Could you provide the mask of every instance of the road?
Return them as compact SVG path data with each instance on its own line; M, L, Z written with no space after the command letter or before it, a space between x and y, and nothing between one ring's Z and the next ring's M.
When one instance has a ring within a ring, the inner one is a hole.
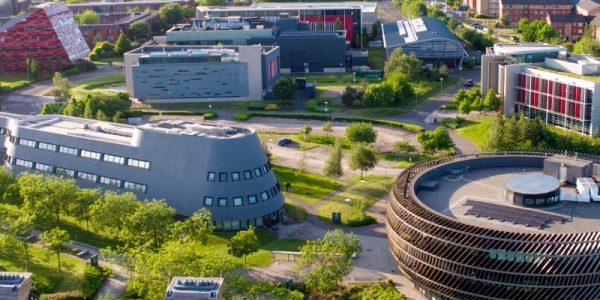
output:
M400 12L396 6L395 6L391 0L385 0L378 3L377 16L378 21L383 22L402 20L403 18L402 14Z
M44 96L52 90L52 80L45 80L31 85L13 92L4 97L1 98L0 107L2 111L19 114L27 115L32 114L36 114L40 112L43 104L54 101L53 97ZM76 83L92 79L97 77L119 72L123 72L120 66L105 66L96 70L68 77L72 83Z

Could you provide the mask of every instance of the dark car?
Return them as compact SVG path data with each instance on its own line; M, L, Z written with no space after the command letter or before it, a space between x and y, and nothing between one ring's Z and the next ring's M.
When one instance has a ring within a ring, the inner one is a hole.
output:
M284 147L292 143L293 141L291 139L287 138L281 138L277 141L277 145L280 146Z
M474 83L472 79L469 79L464 82L464 87L471 87L475 84Z

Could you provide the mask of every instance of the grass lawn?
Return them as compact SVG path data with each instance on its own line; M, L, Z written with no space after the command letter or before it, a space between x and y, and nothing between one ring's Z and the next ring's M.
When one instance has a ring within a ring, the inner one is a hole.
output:
M341 187L343 184L326 177L309 172L301 173L294 169L277 165L273 165L273 169L278 180L283 186L289 181L291 184L291 189L290 194L311 205L315 204L320 200L335 190ZM288 192L283 193L287 194Z
M86 226L84 221L79 221L72 217L68 216L61 216L59 227L65 230L70 234L71 240L88 244L100 248L104 248L110 246L114 247L118 245L118 241L107 232L103 231L96 231L90 228L91 232L86 230ZM25 214L25 212L14 205L0 204L0 215L5 213L12 218L14 218ZM37 220L35 226L37 230L44 231L56 227L55 222L51 221Z
M285 204L285 213L287 216L292 218L296 220L300 220L304 221L308 219L308 214L306 210L303 207L292 201L286 201Z
M455 130L456 133L464 137L476 145L481 152L485 147L487 143L487 139L492 122L494 116L484 116L473 119L469 119L467 124Z
M412 110L412 108L404 107L378 107L368 108L354 108L346 110L345 113L352 114L360 116L369 117L378 117L391 116L403 114Z
M112 86L125 85L125 75L123 72L119 72L97 77L92 79L74 84L74 88L79 88L87 90L97 89L100 88L104 88Z
M384 48L371 48L369 49L368 50L368 63L370 68L373 69L380 70L384 68L384 66L386 58L386 53Z
M304 141L301 136L294 134L288 133L266 132L258 133L259 138L263 141L268 141L277 142L281 138L288 138L292 139L296 143L299 150L309 150L321 146L316 143L312 143L308 141ZM289 147L295 147L290 145ZM278 147L280 146L275 146Z
M342 224L346 224L348 219L348 213L351 215L361 215L374 203L391 190L391 185L395 177L393 176L386 176L366 175L363 182L360 181L360 177L356 176L349 179L352 182L357 182L345 191L337 194L317 209L316 213L321 220L331 223L331 212L342 212ZM345 203L345 199L351 199L350 204Z
M272 262L272 256L271 251L275 250L288 251L299 251L300 247L306 242L304 240L294 239L278 239L266 229L262 228L255 229L256 230L260 245L260 250L257 252L248 256L247 261L250 266L255 266L264 267L269 266ZM209 250L227 252L227 240L232 237L236 233L226 232L219 232L210 236L206 246L202 246ZM240 263L244 262L244 258L237 258Z
M20 74L16 75L0 75L0 85L3 91L11 91L19 89L31 84L33 82L28 79L26 74Z
M49 286L48 292L59 292L77 290L82 289L83 279L83 270L85 262L74 257L62 254L61 257L61 266L62 272L58 272L56 255L36 246L31 246L28 251L30 259L30 264L26 267L25 254L22 246L7 244L0 236L0 268L9 271L27 271L33 273L34 282L43 282Z
M409 167L416 163L428 158L428 156L420 153L408 155L398 155L392 152L379 153L380 159L396 163L391 167L396 168L404 169Z
M311 75L305 77L307 81L312 81L316 82L317 86L322 85L344 85L353 84L354 77L352 73L337 73L333 74ZM381 80L374 78L360 78L356 78L357 83L362 80L365 80L370 83L376 83Z
M111 60L113 64L120 63L118 64L123 63L123 58L121 55L120 57L108 58L104 58L93 61L94 64L98 66L108 65L108 61Z

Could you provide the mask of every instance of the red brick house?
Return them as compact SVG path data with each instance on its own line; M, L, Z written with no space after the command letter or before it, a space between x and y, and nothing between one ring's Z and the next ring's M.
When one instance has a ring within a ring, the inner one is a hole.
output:
M117 39L121 31L127 34L130 24L139 20L146 21L151 27L159 21L159 15L155 12L147 12L131 13L126 12L122 13L100 14L101 19L99 24L95 24L79 25L79 28L87 43L90 48L94 47L96 41L106 41L114 43Z
M568 40L572 42L579 40L582 36L586 22L584 15L574 14L548 14L546 18L546 22L553 27L556 32L560 35L564 37Z
M32 8L28 14L16 17L0 26L0 73L27 73L27 58L36 58L41 73L50 73L63 68L86 56L90 51L75 21L71 12L64 4L48 2Z
M541 20L545 21L548 14L574 14L574 7L570 0L500 0L499 7L499 18L502 19L507 14L511 26L516 26L519 20L523 18L530 20L528 21Z

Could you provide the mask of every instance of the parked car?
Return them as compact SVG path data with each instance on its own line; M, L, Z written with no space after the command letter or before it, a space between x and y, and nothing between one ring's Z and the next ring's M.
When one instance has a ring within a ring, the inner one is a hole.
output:
M471 87L475 84L474 83L472 79L469 79L464 82L464 87Z
M277 145L280 146L284 147L294 142L291 139L287 138L281 138L277 141Z

